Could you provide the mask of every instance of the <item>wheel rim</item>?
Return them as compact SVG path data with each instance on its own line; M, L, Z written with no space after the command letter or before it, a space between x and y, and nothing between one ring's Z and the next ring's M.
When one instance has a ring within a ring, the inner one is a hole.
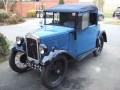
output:
M23 69L27 67L26 64L21 62L20 57L25 53L18 52L15 57L15 65L19 68Z
M37 18L39 17L39 13L36 14Z
M64 74L65 67L65 63L61 60L56 60L58 61L54 61L54 62L50 67L48 73L48 83L53 85L60 81L61 81L62 78Z
M101 20L103 20L103 16L99 16L99 20L103 21Z
M43 16L43 14L40 14L41 19Z

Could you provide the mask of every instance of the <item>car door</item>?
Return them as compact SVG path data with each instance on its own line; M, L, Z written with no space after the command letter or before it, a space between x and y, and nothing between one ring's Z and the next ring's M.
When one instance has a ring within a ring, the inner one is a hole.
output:
M97 33L98 33L96 29L97 26L95 24L91 25L90 24L89 20L90 22L89 17L89 13L85 13L85 15L84 13L79 21L79 17L78 20L78 26L80 25L81 28L78 27L77 31L77 40L76 38L77 42L76 40L77 45L76 43L77 47L76 46L77 49L77 55L79 55L91 50L95 48L96 46L96 41Z

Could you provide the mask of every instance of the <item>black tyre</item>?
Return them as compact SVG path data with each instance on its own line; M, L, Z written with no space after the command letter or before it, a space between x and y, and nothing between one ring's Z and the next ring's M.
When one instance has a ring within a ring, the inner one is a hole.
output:
M97 45L97 49L92 53L96 56L97 56L101 54L104 44L104 39L102 35L101 35L99 39L98 38L96 45L97 43L96 47Z
M104 20L104 16L100 15L98 18L99 21L103 21Z
M41 73L41 79L44 86L51 89L57 87L59 84L60 86L60 84L63 80L65 74L67 70L68 63L66 57L62 55L53 60L53 62L52 62L48 65L44 67Z
M21 73L27 71L29 67L27 67L25 63L26 63L27 58L26 55L20 52L12 51L10 56L9 63L9 64L13 71L14 70L16 72Z

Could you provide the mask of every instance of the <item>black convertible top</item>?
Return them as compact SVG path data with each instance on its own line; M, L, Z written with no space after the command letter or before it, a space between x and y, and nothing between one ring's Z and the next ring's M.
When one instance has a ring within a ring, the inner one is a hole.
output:
M77 13L81 12L79 13L89 12L98 13L98 8L97 7L93 5L83 4L64 4L56 6L55 6L44 10L44 12L67 12L76 13L79 12Z

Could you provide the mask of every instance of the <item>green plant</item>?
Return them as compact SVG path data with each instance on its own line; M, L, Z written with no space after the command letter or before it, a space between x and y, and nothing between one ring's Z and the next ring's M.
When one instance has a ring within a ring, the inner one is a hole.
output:
M0 9L0 13L5 12L4 9Z
M64 0L59 0L59 4L64 4Z
M9 11L11 12L15 12L14 11L16 7L17 2L15 2L17 1L13 2L11 6Z
M120 21L118 20L111 20L113 21L108 21L104 23L107 24L111 24L116 25L120 25Z
M0 1L0 8L3 8L4 6L4 2L2 1Z
M112 14L108 13L104 13L105 17L108 18L112 18Z
M103 12L104 2L104 0L93 0L93 2L100 10L101 11Z
M6 38L3 34L0 33L0 56L5 56L6 55L8 51L9 45Z
M36 13L36 10L29 10L27 13L27 17L35 17Z
M2 22L7 18L9 17L8 13L7 13L2 9L0 9L0 22Z
M10 24L16 24L25 20L22 19L22 17L16 15L12 15L12 16L4 20L5 23Z

